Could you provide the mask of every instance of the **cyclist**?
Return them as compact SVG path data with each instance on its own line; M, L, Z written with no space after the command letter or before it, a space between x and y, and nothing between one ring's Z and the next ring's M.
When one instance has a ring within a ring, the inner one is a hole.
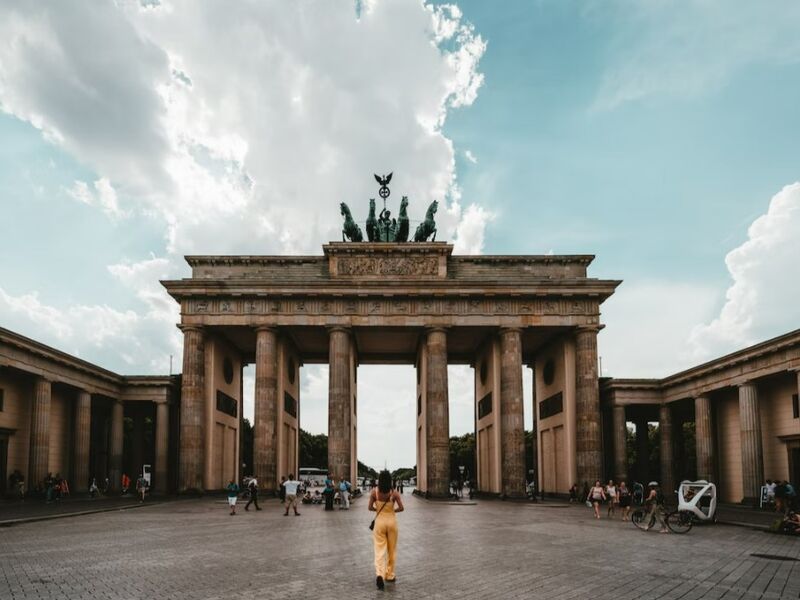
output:
M645 504L648 508L647 519L648 531L654 524L657 519L661 526L660 533L669 533L664 517L664 496L657 481L651 481L648 485L648 492L645 500Z

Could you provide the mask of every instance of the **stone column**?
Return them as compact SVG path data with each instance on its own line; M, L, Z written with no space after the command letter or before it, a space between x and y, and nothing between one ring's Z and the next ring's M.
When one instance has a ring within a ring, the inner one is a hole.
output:
M649 430L647 418L641 417L636 422L636 436L637 458L637 477L645 486L650 479L649 468Z
M741 446L743 503L757 505L760 495L760 488L764 481L763 455L758 393L756 385L749 382L739 386L739 407Z
M114 400L112 406L109 458L109 477L110 489L115 490L119 490L121 485L124 430L124 409L122 401Z
M132 456L132 471L129 475L134 483L142 473L144 458L144 422L145 418L143 413L141 404L137 403L133 407L135 411L133 417L132 444L131 452Z
M671 411L669 405L665 403L660 405L659 414L659 438L661 479L660 484L663 492L666 498L671 499L675 488L673 472L673 452L672 429L672 420Z
M713 481L714 459L714 441L712 431L712 422L710 398L707 396L700 396L695 399L695 427L696 449L696 467L698 479L703 479L709 481Z
M37 377L34 382L33 398L31 418L29 477L27 484L29 489L34 489L44 480L48 473L49 459L50 426L49 421L51 401L51 382L41 377Z
M501 417L502 459L502 496L525 498L526 493L525 452L525 441L523 411L522 370L522 353L521 330L517 328L501 329L500 336L501 353L500 386L501 395L500 402Z
M532 458L532 465L530 466L534 471L534 481L536 481L536 489L539 491L541 483L541 475L539 471L538 454L538 406L536 390L535 363L529 364L532 374Z
M597 346L597 335L599 327L578 327L575 338L576 342L576 445L577 475L579 484L586 482L593 484L594 480L602 479L602 462L600 416Z
M154 488L160 493L167 493L169 488L168 479L168 459L169 437L169 404L165 401L156 403L155 444Z
M328 431L328 469L333 478L351 478L352 431L351 424L351 377L350 366L351 344L351 331L344 327L332 327L329 331L329 392Z
M183 370L182 375L179 450L179 492L201 492L203 488L204 463L205 369L205 356L204 333L201 327L184 326Z
M627 435L625 405L616 405L612 407L613 429L614 469L614 478L617 483L621 481L627 481L628 477L627 458Z
M87 391L81 390L78 394L76 403L75 418L74 447L74 479L72 487L76 493L84 493L88 491L90 458L91 414L91 396Z
M428 494L435 497L447 497L449 493L450 470L449 449L449 419L447 361L447 337L445 329L435 328L427 331L426 392L426 439L427 487Z
M263 491L267 494L274 494L278 487L279 478L277 472L277 434L278 406L278 338L277 330L269 327L261 327L256 330L256 371L254 411L254 442L252 471L258 480Z

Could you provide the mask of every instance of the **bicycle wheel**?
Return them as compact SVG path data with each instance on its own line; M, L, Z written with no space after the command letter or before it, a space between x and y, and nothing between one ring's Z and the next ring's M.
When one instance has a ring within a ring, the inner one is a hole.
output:
M687 511L676 511L671 512L667 515L665 520L668 528L674 533L678 533L680 534L688 532L692 528L693 522L693 518L691 513Z
M648 511L643 508L638 508L632 512L630 518L632 523L638 528L645 531L650 530L651 524L648 519Z

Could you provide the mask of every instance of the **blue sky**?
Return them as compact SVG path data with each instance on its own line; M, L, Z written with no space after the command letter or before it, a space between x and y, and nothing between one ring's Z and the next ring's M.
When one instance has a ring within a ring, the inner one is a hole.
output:
M359 16L352 1L223 5L176 0L153 7L107 3L7 5L0 10L0 192L4 215L0 235L0 324L123 373L166 372L170 354L181 355L177 308L156 283L159 278L186 276L183 253L317 253L322 242L339 237L338 203L345 199L357 212L375 192L371 173L394 171L393 195L409 194L413 219L435 198L443 200L439 227L462 253L595 253L591 275L625 280L604 309L600 345L605 375L658 377L800 326L795 250L800 218L799 154L800 112L800 5L793 3L574 1L468 1L427 7L413 0L364 1ZM413 455L413 425L413 372L370 367L359 379L365 390L379 390L381 378L407 379L388 400L391 416L366 416L360 448L377 463L382 430L395 428L400 449L387 460L404 465ZM327 376L324 368L304 368L305 427L324 431ZM451 372L452 430L459 433L472 427L469 373Z

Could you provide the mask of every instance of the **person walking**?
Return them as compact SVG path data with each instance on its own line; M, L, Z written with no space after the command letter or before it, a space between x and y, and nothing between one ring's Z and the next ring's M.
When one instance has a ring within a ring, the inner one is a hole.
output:
M384 582L396 582L395 568L398 531L396 513L402 512L404 508L401 496L392 487L392 480L389 471L383 470L379 475L377 488L371 491L369 500L368 509L377 513L371 526L373 534L374 559L376 578L376 585L379 590L384 590Z
M589 489L588 497L594 510L595 518L600 520L600 505L606 498L604 490L600 480L596 480L595 485Z
M569 490L569 502L572 503L577 502L578 498L578 490L577 485L575 482Z
M294 516L301 516L297 509L297 492L300 482L294 479L294 475L290 474L287 480L282 483L282 486L285 490L285 511L284 516L288 516L290 508L294 510Z
M258 504L258 484L257 479L254 477L250 479L248 484L249 498L244 510L249 511L249 507L251 503L254 504L257 511L260 511L261 509Z
M325 487L323 491L323 494L325 502L325 511L332 511L334 503L335 489L332 479L328 476L325 480Z
M136 484L137 494L140 497L139 502L142 503L144 502L148 486L148 483L143 474L141 474L137 480Z
M647 520L647 530L651 529L657 519L661 526L660 533L669 533L663 514L664 496L657 481L651 481L648 485L649 490L644 505L648 507Z
M89 494L91 498L95 498L99 493L99 489L97 485L96 478L92 478L89 488Z
M351 486L350 482L343 477L339 481L340 504L339 509L342 510L349 510L349 505L350 503L349 498Z
M236 514L235 510L239 492L240 490L239 486L232 478L227 486L228 502L231 510L230 515L232 516Z
M608 503L607 516L610 517L615 515L617 503L618 503L617 488L613 480L609 480L606 486L605 491Z
M618 493L618 497L619 505L622 510L622 521L626 521L630 520L630 515L632 500L632 496L630 491L627 487L626 482L622 481L619 486Z

